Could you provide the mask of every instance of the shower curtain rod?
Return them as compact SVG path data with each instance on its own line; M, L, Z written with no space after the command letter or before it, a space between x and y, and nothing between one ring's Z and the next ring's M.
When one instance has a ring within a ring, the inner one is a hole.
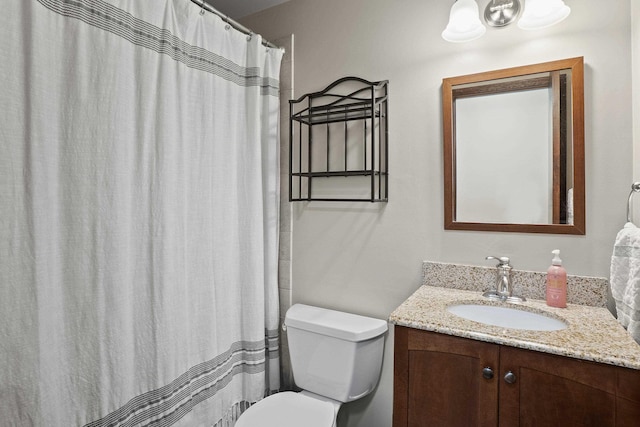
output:
M224 14L220 12L208 3L203 0L189 0L208 11L215 14L223 19L226 23L230 25L237 30L245 34L250 35L256 34L246 27L242 25L233 19ZM268 41L263 39L263 44L268 47L273 48L281 48Z

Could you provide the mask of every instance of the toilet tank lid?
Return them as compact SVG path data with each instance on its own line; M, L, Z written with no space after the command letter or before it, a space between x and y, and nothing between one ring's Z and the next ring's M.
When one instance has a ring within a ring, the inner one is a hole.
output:
M387 321L364 316L332 310L301 304L294 304L287 312L285 318L285 325L287 326L346 340L356 342L362 341L377 337L383 334L387 331Z

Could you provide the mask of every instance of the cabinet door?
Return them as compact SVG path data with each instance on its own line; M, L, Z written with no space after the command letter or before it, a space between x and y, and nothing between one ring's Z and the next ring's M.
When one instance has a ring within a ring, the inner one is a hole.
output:
M497 409L499 346L492 344L408 328L395 327L395 374L394 403L394 427L410 427L437 426L448 427L497 426ZM483 372L484 367L492 370Z
M623 368L617 368L617 397L616 406L617 410L616 417L616 427L636 426L640 424L640 371Z
M616 425L616 395L617 367L509 347L502 347L500 354L501 365L500 380L500 408L499 419L501 427L532 426L539 427L574 426L612 427ZM508 383L505 375L512 373Z

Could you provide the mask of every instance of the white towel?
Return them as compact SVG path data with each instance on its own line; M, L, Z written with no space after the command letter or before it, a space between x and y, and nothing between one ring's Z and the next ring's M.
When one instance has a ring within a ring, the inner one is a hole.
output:
M615 301L619 321L628 331L639 344L640 342L640 229L631 223L627 223L617 234L611 260L610 280L612 295Z

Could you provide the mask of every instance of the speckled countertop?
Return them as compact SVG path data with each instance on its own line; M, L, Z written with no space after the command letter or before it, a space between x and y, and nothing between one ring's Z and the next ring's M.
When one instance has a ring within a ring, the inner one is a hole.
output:
M558 318L569 325L563 330L546 332L509 329L484 324L464 319L446 311L448 306L463 303L468 303L505 306L506 303L494 302L484 299L480 292L423 285L390 315L389 321L393 324L483 341L500 344L640 370L640 347L606 308L573 304L563 309L550 307L543 301L530 299L517 307L524 310L541 313Z

